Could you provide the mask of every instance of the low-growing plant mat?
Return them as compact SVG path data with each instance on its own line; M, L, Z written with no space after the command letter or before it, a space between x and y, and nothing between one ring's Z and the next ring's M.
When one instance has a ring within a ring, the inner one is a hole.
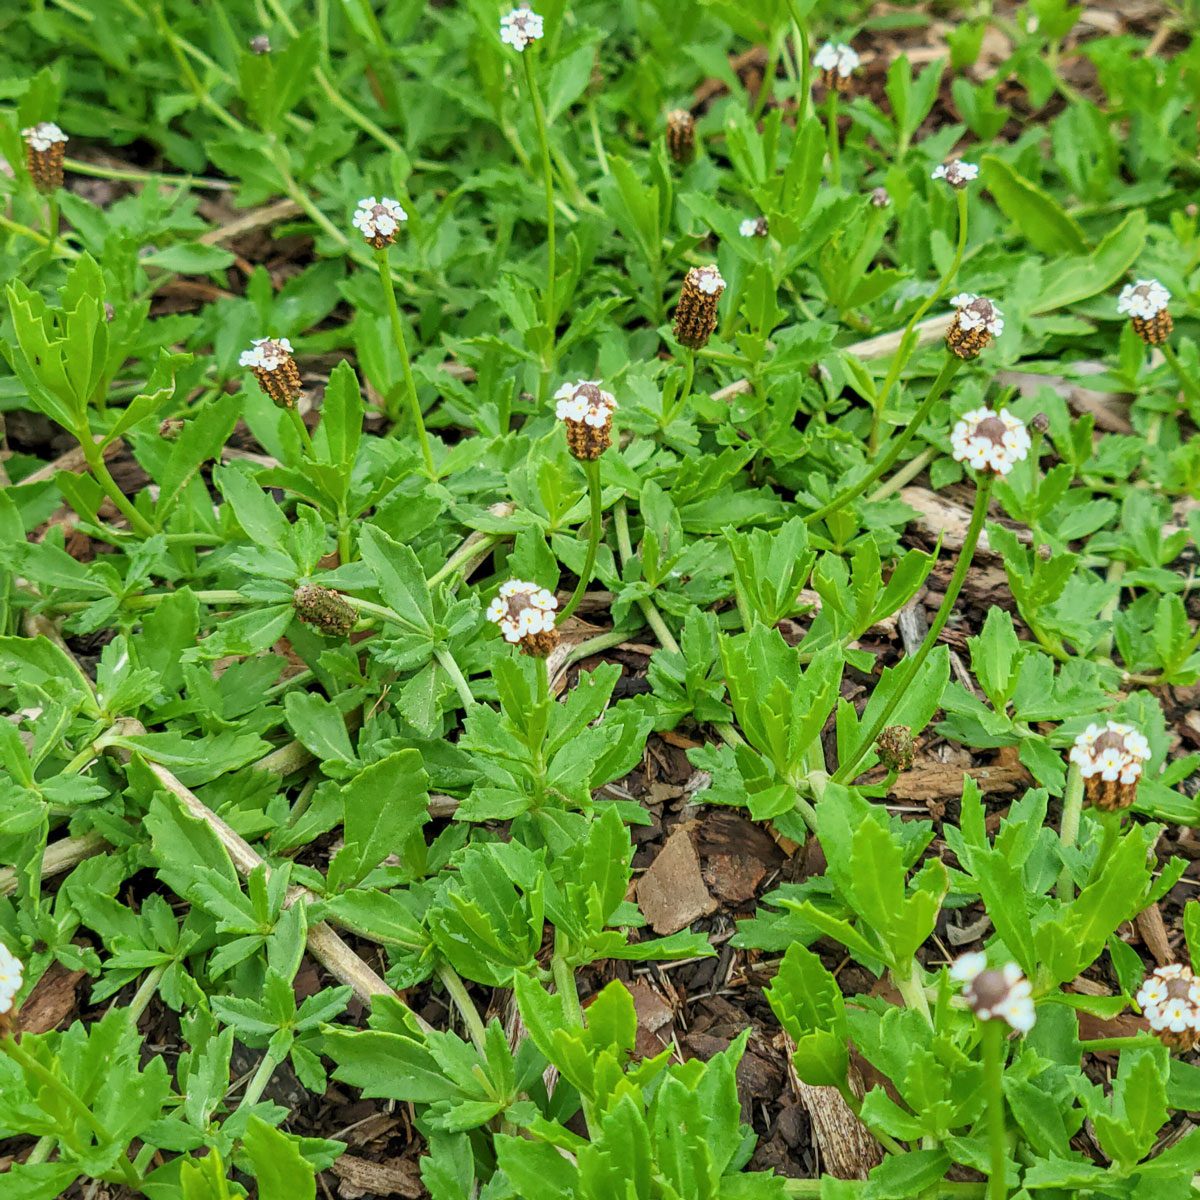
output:
M1200 249L1196 5L861 6L788 0L500 5L356 0L50 0L0 14L0 272L0 1196L4 1200L229 1199L632 1200L1193 1197L1200 1177L1200 907L1200 599Z

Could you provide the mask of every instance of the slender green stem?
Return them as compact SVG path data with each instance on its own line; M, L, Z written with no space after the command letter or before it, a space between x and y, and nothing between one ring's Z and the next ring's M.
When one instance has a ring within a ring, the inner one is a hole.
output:
M937 642L949 618L966 578L985 520L994 477L989 473L979 477L972 516L957 563L944 597L933 622L916 654L898 668L894 687L889 698L863 737L858 747L838 769L832 778L837 783L848 783L854 778L859 765L889 721L897 705L905 698L922 666Z
M131 1022L135 1025L140 1019L155 994L167 968L165 964L161 964L149 970L130 1003L127 1010Z
M1084 786L1080 765L1072 761L1069 766L1065 787L1060 829L1060 843L1063 850L1068 851L1074 847L1078 837L1082 807ZM1068 901L1074 898L1074 885L1070 871L1065 862L1060 871L1057 887L1057 896L1060 901Z
M43 246L50 247L50 240L45 235L31 227L15 221L0 213L0 230L4 230L25 238ZM79 252L65 244L60 244L53 247L53 251L57 256L73 259L78 258Z
M795 35L800 45L799 62L800 78L800 91L796 121L798 130L807 118L808 107L811 97L811 74L812 68L810 46L806 22L801 19L795 0L787 0Z
M238 1105L239 1109L246 1108L258 1103L275 1070L280 1065L281 1059L268 1049L246 1088Z
M673 404L669 415L663 424L664 428L670 425L684 408L691 394L693 386L697 353L694 349L688 349L684 366L684 376L682 384Z
M134 182L152 182L180 188L198 188L206 190L227 191L235 189L238 185L231 181L202 176L170 174L144 171L125 167L119 168L102 165L68 157L63 164L71 173L97 178Z
M751 119L756 122L761 118L772 92L774 81L777 73L781 42L786 36L786 29L771 39L766 62L760 84L758 95L751 114Z
M878 503L892 495L904 487L928 467L941 452L938 446L929 446L914 457L892 476L879 488L868 497L872 503Z
M1125 1049L1142 1048L1156 1043L1156 1039L1150 1033L1143 1033L1139 1035L1086 1040L1081 1041L1079 1045L1083 1053L1108 1053L1119 1052Z
M875 401L869 444L870 451L874 453L878 445L882 420L891 391L915 349L916 341L913 335L916 326L930 309L947 291L958 274L965 252L968 228L968 194L965 188L956 190L958 233L955 254L949 268L940 280L937 289L913 313L906 325L888 373Z
M58 241L60 230L60 207L57 192L49 194L47 205L47 225L48 249L53 251Z
M179 39L171 23L165 14L161 3L156 3L153 10L155 24L160 35L166 42L184 80L198 104L233 132L240 133L246 132L246 126L234 117L212 96L210 91L199 78L179 44Z
M568 1021L581 1027L585 1024L584 1017L578 994L574 972L557 946L552 959L551 967L556 989L563 1001L564 1015Z
M892 970L892 978L907 1007L920 1013L929 1025L933 1024L932 1015L921 977L921 968L915 959L911 962L908 976L903 976Z
M891 469L942 396L961 364L961 359L949 353L939 373L932 383L925 399L918 408L901 434L893 440L888 449L865 476L845 489L823 506L804 518L806 524L813 524L824 519L861 495L875 482Z
M990 1167L986 1200L1004 1200L1008 1196L1007 1177L1008 1146L1002 1081L1005 1052L1006 1023L997 1019L984 1022L982 1042L984 1077L984 1087L986 1095L989 1160Z
M430 588L435 587L486 553L502 539L499 535L488 534L481 541L475 542L467 541L455 551L441 568L429 577L428 584Z
M111 1142L111 1137L92 1111L67 1083L28 1052L10 1035L0 1036L0 1051L6 1054L21 1067L24 1072L38 1080L42 1085L57 1094L81 1122L87 1126L101 1146ZM141 1191L141 1179L133 1165L122 1153L117 1159L124 1181L136 1191Z
M550 379L556 362L555 338L557 311L555 294L556 270L555 211L553 169L548 136L546 116L536 77L532 54L527 49L522 55L530 98L533 108L541 152L546 207L547 281L544 297L544 322L547 328L548 345L543 357L539 386L539 406L544 406L548 400Z
M836 87L831 85L827 88L826 103L826 118L828 150L830 169L830 182L833 187L841 187L840 144L838 121L838 92Z
M1172 369L1182 390L1192 405L1200 405L1200 383L1190 377L1181 363L1174 349L1169 342L1163 342L1159 347L1165 359Z
M459 696L465 709L469 709L474 706L475 700L468 681L451 653L443 647L437 647L434 652L439 663L446 672Z
M647 623L658 638L661 645L671 653L680 653L680 647L652 600L647 597L637 599L638 607ZM633 557L632 545L629 532L627 506L623 497L617 503L614 509L614 524L617 536L619 551L623 565Z
M297 407L293 404L286 409L293 426L296 431L301 443L303 455L308 458L310 462L316 463L318 459L309 431Z
M463 981L456 971L448 964L442 964L438 969L437 974L463 1021L473 1044L480 1054L485 1054L485 1027L477 1009L469 994Z
M339 565L345 565L353 560L353 546L349 515L344 509L339 513L337 533L337 538Z
M584 564L574 592L559 616L559 623L565 622L575 612L583 598L591 581L597 556L602 527L602 496L599 460L583 460L582 465L586 474L590 504L589 532Z
M154 527L134 507L118 486L108 470L101 447L93 441L89 432L83 430L78 439L86 461L93 476L117 509L125 518L133 529L144 537L151 537L155 532Z
M419 441L427 473L432 480L436 480L437 473L412 371L403 324L396 299L395 290L387 263L387 250L385 246L375 252L379 275L385 294L385 298L394 338L401 360L405 393L414 427Z

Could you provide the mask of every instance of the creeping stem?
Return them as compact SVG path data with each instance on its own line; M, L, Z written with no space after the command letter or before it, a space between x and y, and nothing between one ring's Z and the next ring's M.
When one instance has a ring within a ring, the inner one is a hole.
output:
M859 765L889 721L896 707L908 693L922 666L937 642L949 618L964 583L985 522L994 477L989 473L980 476L972 516L957 563L944 597L933 622L916 654L902 664L897 671L897 677L888 699L855 750L832 776L835 783L848 783L855 777Z

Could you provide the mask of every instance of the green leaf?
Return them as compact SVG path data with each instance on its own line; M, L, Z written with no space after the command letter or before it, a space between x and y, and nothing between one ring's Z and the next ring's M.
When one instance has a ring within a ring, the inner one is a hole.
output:
M798 1076L809 1085L841 1087L846 1081L849 1058L848 1033L845 1017L843 996L835 980L812 951L797 943L790 946L766 995L772 1009L795 1043L793 1060Z
M1107 290L1126 274L1142 252L1147 234L1147 219L1144 209L1137 208L1103 239L1092 252L1065 259L1055 264L1054 270L1046 272L1043 289L1032 310L1032 315L1044 314L1089 298Z
M1083 255L1089 248L1083 230L1051 195L1019 174L1003 160L993 155L985 154L980 162L982 180L1002 210L1033 246L1048 256L1071 254Z
M243 1139L243 1147L249 1159L257 1182L259 1200L314 1200L316 1189L314 1169L300 1153L295 1139L274 1128L256 1116L251 1115Z

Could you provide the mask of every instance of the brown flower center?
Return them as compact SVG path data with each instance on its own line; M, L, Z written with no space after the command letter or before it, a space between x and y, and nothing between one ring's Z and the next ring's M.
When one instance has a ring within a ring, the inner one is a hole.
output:
M974 432L976 437L983 437L998 446L1002 445L1007 431L1002 421L996 417L992 416L984 419L977 425Z
M1007 998L1010 988L1002 972L997 970L985 970L979 974L971 984L971 994L976 1007L991 1009Z

